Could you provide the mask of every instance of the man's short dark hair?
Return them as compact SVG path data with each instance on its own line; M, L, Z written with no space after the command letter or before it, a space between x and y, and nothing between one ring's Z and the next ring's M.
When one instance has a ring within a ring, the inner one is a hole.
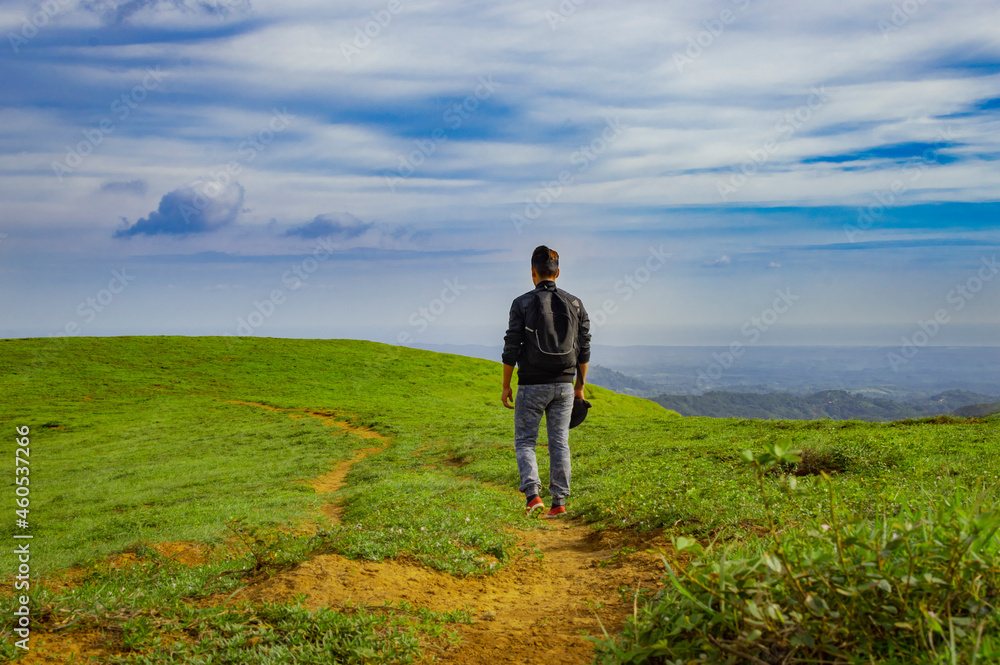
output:
M533 252L531 260L531 266L542 279L554 279L559 269L559 257L557 252L543 245L537 247Z

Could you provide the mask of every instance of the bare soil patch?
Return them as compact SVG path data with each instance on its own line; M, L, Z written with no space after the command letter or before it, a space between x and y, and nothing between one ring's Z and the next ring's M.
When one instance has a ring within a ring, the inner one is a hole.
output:
M187 566L196 566L205 564L209 562L208 549L200 543L179 541L155 544L150 547L160 555Z
M336 554L320 555L289 570L254 583L223 603L285 602L304 594L307 608L361 606L374 609L403 601L439 612L470 608L474 613L474 624L456 626L463 643L436 654L437 662L491 665L495 663L590 663L593 658L593 644L583 636L602 636L602 625L611 633L617 632L632 611L631 597L637 589L657 590L664 569L659 557L644 551L622 553L621 544L630 540L624 533L603 535L573 521L556 521L548 530L522 533L522 546L529 554L494 575L459 579L410 561L352 561ZM660 537L650 537L647 546L666 546Z

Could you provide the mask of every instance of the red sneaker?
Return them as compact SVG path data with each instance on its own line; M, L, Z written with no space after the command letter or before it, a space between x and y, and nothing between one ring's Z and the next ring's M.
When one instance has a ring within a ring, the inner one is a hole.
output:
M553 506L542 518L558 518L566 516L566 510L564 506Z
M531 515L536 512L544 510L545 508L544 504L540 497L536 497L530 501L527 505L525 509L525 515Z

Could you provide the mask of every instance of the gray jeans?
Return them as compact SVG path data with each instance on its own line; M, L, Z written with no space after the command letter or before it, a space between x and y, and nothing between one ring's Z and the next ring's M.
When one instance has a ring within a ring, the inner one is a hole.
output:
M550 472L551 506L562 506L570 492L571 468L568 440L570 419L574 401L574 389L572 383L551 383L545 384L518 386L515 401L515 450L520 479L519 490L527 496L540 494L542 485L539 477L535 449L541 418L544 412L546 418Z

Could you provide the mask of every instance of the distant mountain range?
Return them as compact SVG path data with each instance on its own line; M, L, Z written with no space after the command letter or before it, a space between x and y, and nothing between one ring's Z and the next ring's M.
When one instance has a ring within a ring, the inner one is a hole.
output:
M902 402L921 400L949 391L963 390L985 395L1000 395L1000 347L923 347L903 365L890 365L889 356L900 352L899 347L786 347L758 346L746 349L738 359L730 358L726 347L633 346L607 346L595 344L592 349L588 381L617 391L648 398L663 394L700 395L709 390L748 393L788 393L803 396L829 390L842 390ZM500 345L419 345L430 350L500 361Z
M639 379L601 366L593 366L587 375L590 382L618 392L646 397L685 416L729 417L766 419L851 419L878 422L949 414L964 417L978 417L1000 412L998 397L960 390L947 391L924 398L907 401L900 401L841 390L829 390L800 395L769 390L764 386L743 386L741 392L723 391L710 391L700 395L662 394L662 388Z
M890 367L886 355L899 349L870 347L757 347L749 350L737 361L725 358L726 348L649 346L617 347L594 345L587 382L619 392L649 399L682 414L717 417L812 419L824 418L882 421L950 414L977 417L1000 411L1000 347L925 347L903 367ZM455 345L423 345L430 350L500 361L501 346ZM698 378L703 374L713 379L708 386Z
M643 397L651 397L665 392L663 386L658 386L629 375L598 365L591 365L588 370L587 381L594 384L620 393Z
M730 417L761 419L830 419L837 420L888 421L941 415L984 416L1000 410L1000 404L982 404L998 398L961 391L951 391L915 402L900 402L850 393L841 389L798 396L782 393L757 394L711 391L699 396L683 395L662 395L651 399L666 408L687 416Z
M587 378L588 382L620 393L643 397L649 397L664 393L663 386L658 386L629 375L598 365L593 365L589 367Z

